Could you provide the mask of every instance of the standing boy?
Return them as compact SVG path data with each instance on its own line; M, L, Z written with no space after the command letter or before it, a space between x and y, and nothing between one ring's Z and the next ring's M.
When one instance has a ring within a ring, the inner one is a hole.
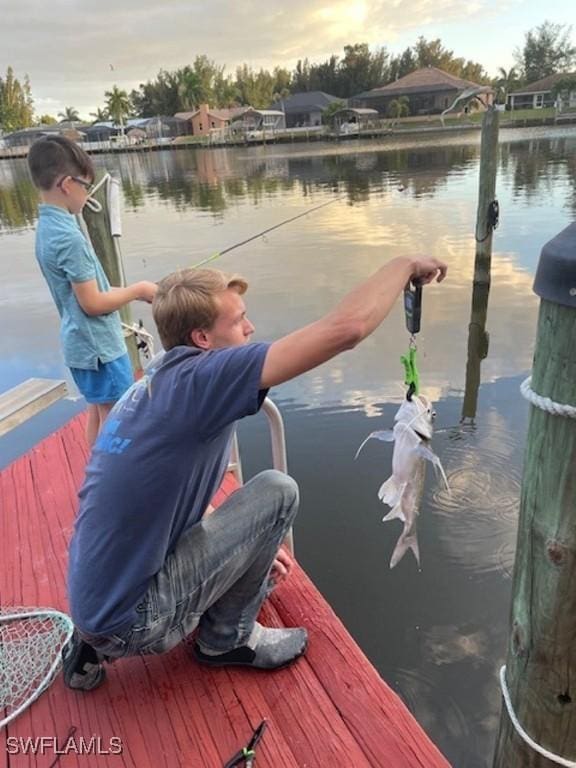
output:
M124 287L111 287L90 243L86 239L75 218L82 210L91 192L95 174L91 159L76 143L61 136L47 136L35 142L28 153L28 163L35 186L39 189L41 200L36 237L36 256L61 318L61 340L65 361L79 390L88 403L87 441L91 447L111 407L133 382L133 374L125 343L118 309L136 298L151 303L156 291L155 283L143 281Z

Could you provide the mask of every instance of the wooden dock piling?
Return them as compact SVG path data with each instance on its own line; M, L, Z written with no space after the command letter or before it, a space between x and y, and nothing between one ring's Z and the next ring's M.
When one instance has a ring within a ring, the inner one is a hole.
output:
M492 211L491 207L495 197L496 180L498 160L498 134L499 122L498 113L494 107L489 107L484 114L482 125L479 180L479 193L475 239L476 237L476 249L474 275L474 283L490 284L490 278L493 226Z
M546 412L540 405L531 407L525 455L506 669L506 682L515 714L524 731L540 746L564 759L561 765L576 765L576 419ZM543 248L534 290L541 298L531 390L555 403L576 406L576 225L563 231ZM513 725L507 711L503 708L494 762L494 768L549 768L553 763L522 740Z
M475 237L476 245L472 300L468 340L465 392L461 420L469 419L473 421L476 415L478 394L481 378L481 362L488 355L489 336L486 330L487 312L490 288L491 272L492 241L494 226L494 207L498 158L498 112L490 107L483 116L481 143L478 204Z
M107 190L107 183L103 183L92 196L102 207L101 212L95 212L87 206L84 207L82 214L89 236L97 256L101 263L111 286L119 287L125 284L123 267L117 243L111 233L109 204ZM141 367L136 338L130 333L126 337L126 344L134 372L140 371ZM122 307L119 311L122 322L128 325L132 325L132 316L129 304ZM99 181L106 172L98 176Z

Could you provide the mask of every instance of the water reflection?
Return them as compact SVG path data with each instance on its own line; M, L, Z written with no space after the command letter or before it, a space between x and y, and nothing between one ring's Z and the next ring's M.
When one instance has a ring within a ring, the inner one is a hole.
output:
M381 146L359 142L350 147L326 148L278 147L246 149L219 149L188 151L170 151L111 156L95 156L95 164L119 170L126 204L132 209L144 207L152 196L183 210L190 208L218 215L242 199L258 205L265 197L292 191L303 197L315 191L331 191L345 195L350 203L365 202L383 187L392 187L412 198L433 197L451 176L465 173L477 160L477 134L459 145L452 139L434 140L433 152L425 141L417 141L415 147L406 140L397 142L387 151ZM565 177L571 180L566 205L576 211L576 139L570 135L557 138L534 138L525 142L506 140L511 132L502 131L501 169L518 198L529 201L544 194ZM5 161L0 164L0 228L7 230L31 225L35 220L36 195L23 161Z
M443 540L445 556L457 562L462 571L472 570L477 576L499 570L509 579L512 570L520 492L520 475L517 436L512 425L493 408L482 414L483 425L452 430L442 448L442 457L449 480L450 492L438 486L433 495L433 511L438 520L438 535Z
M96 162L119 174L124 192L123 256L129 280L156 279L176 268L188 265L320 203L340 198L333 204L218 260L218 267L243 273L251 283L246 301L259 338L275 339L327 312L348 289L395 255L425 251L449 261L451 273L445 285L425 289L419 349L422 389L435 401L438 415L434 447L449 475L452 492L447 495L429 474L419 521L422 575L408 557L391 572L387 564L398 532L381 523L383 508L374 491L389 474L392 445L366 446L361 463L352 461L357 447L370 430L390 427L404 388L400 359L408 343L400 306L363 345L272 393L282 408L287 428L289 466L302 490L302 512L296 528L297 551L303 564L384 677L399 690L451 762L459 768L487 767L499 703L495 671L504 650L527 406L518 393L518 385L531 364L537 304L531 290L535 262L542 245L567 225L574 210L576 136L560 131L548 139L537 133L504 133L497 189L503 215L494 239L490 296L472 287L478 160L477 136L451 137L438 146L431 140L399 140L387 150L374 143L171 152L101 157ZM31 376L66 377L59 346L57 315L32 255L36 198L24 162L0 163L0 327L0 390ZM0 466L66 418L79 405L65 403L0 443ZM269 464L269 446L263 416L242 424L241 438L246 476ZM137 304L134 313L152 329L149 309Z
M481 379L481 361L487 358L489 349L489 335L486 329L487 314L490 285L486 283L474 283L473 290L471 313L468 336L466 372L466 379L462 410L462 421L470 420L474 424L477 410L478 395Z
M37 194L32 181L22 163L15 164L5 161L0 161L0 235L3 230L13 231L32 226L35 222L37 217Z
M530 202L552 191L555 185L559 183L566 177L573 182L567 189L566 206L576 213L576 140L572 137L562 137L555 139L536 138L525 144L512 143L503 145L501 155L501 163L503 174L510 175L515 197Z

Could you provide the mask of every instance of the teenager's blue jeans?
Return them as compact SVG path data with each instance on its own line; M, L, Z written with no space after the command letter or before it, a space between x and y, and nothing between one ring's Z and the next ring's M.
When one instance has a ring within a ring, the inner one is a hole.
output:
M294 480L279 471L269 470L259 474L236 491L216 510L186 532L151 583L148 592L136 609L139 618L128 631L108 637L83 635L84 639L100 652L113 658L141 654L157 654L167 652L199 626L198 638L204 647L220 653L246 644L266 593L269 573L279 548L293 523L298 507L298 489Z

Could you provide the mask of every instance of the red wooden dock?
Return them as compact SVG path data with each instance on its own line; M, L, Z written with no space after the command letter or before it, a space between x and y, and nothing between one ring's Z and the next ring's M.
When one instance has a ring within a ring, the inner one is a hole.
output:
M0 732L0 768L68 766L130 766L136 768L219 768L248 740L254 727L265 717L269 725L257 751L257 768L325 768L337 766L360 768L449 768L448 763L420 727L397 695L384 683L300 567L267 603L260 620L269 625L306 625L311 633L308 654L292 667L272 673L244 670L209 670L194 663L184 643L166 655L119 660L108 667L108 681L99 689L88 694L66 690L61 677L17 719ZM0 605L50 606L66 611L65 582L67 552L86 455L83 418L79 416L0 473ZM41 756L23 755L19 738L57 738L57 751L50 742ZM77 745L91 741L91 754L76 754L74 748L59 756L71 728L76 729L71 739ZM235 479L229 475L215 501L220 502L234 487ZM121 754L111 754L121 740Z

